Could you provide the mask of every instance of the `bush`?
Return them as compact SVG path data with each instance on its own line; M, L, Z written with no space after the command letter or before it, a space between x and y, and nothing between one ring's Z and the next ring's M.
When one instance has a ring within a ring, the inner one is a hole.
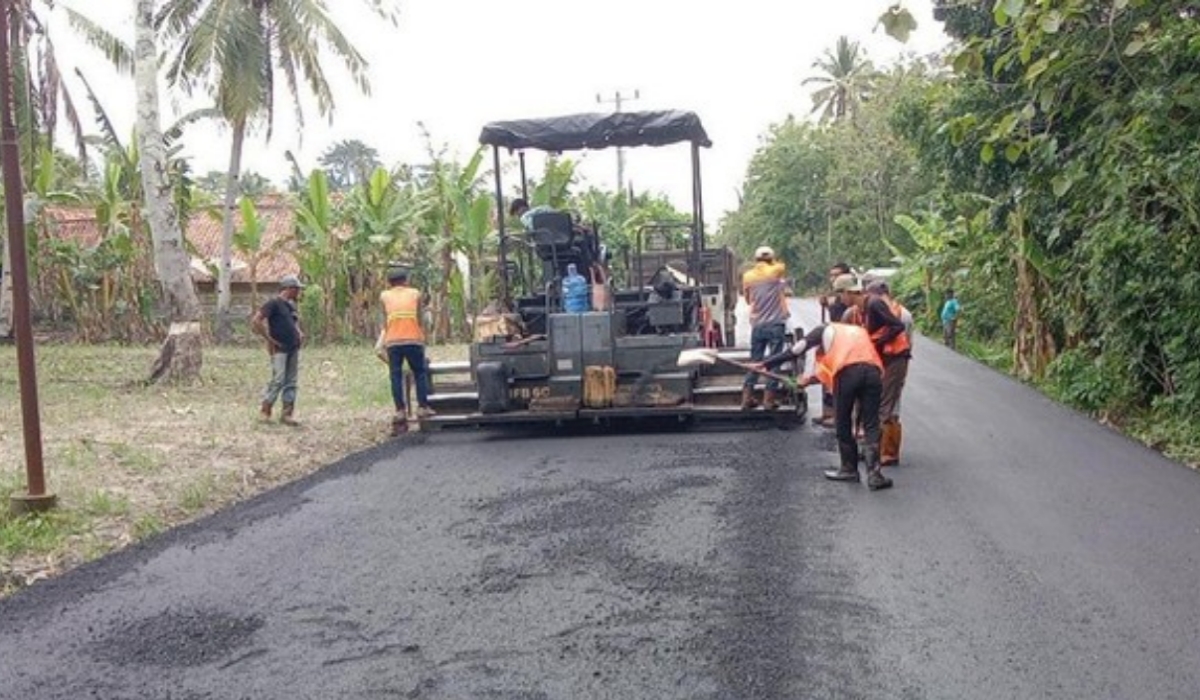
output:
M1115 400L1117 392L1113 389L1118 385L1105 369L1101 358L1092 356L1083 349L1077 348L1060 353L1048 366L1045 389L1056 398L1076 408L1092 413L1111 408Z

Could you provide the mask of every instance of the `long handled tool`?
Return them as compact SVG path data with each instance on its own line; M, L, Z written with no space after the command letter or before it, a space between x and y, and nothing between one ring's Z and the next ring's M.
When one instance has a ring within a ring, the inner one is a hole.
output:
M537 341L546 339L547 336L543 334L537 334L539 335L534 335L518 340L508 342L503 345L503 349L515 349L532 343Z
M781 382L790 388L795 389L798 385L798 380L794 377L790 377L768 371L756 369L753 365L732 360L721 356L717 348L695 348L681 351L677 361L677 366L684 367L721 363L740 368L748 372L754 372Z

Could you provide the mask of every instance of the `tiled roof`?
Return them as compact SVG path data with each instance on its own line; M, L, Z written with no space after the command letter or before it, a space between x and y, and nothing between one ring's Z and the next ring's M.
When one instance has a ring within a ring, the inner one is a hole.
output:
M277 282L283 275L298 274L299 269L293 254L295 243L294 233L295 219L291 206L280 197L274 197L255 204L260 222L265 226L256 271L257 282ZM190 220L186 234L187 239L202 260L193 260L193 277L198 281L214 281L215 277L203 267L205 261L214 266L219 262L223 227L219 210L196 212ZM249 282L249 259L234 249L232 282ZM235 228L242 226L240 209L235 211Z
M282 196L270 196L256 204L258 215L265 227L256 273L258 283L273 283L285 275L298 273L299 269L294 257L294 214L290 206ZM189 222L184 236L194 249L191 266L193 279L198 282L215 280L206 263L216 264L220 255L222 232L222 222L218 211L196 211ZM51 206L44 211L51 221L51 235L60 239L73 240L88 246L96 245L102 238L94 207ZM235 249L233 253L233 282L249 282L249 261ZM241 217L239 209L235 214L235 226L241 227Z
M96 246L102 238L94 208L86 207L78 207L52 206L45 209L45 213L52 223L50 227L52 235L59 239L75 241L85 246Z

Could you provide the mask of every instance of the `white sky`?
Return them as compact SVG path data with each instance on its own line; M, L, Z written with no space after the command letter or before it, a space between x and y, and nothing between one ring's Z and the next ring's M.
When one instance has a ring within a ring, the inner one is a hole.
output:
M326 65L339 104L332 126L309 109L302 141L289 102L277 110L274 138L267 144L260 134L248 141L243 166L283 183L290 170L283 153L290 148L306 170L316 166L317 156L333 141L358 138L376 148L386 164L426 160L418 121L424 122L436 142L465 158L473 151L484 122L611 109L596 103L596 93L641 92L625 109L684 109L697 111L715 146L702 154L706 219L711 231L724 211L733 208L748 162L767 127L791 114L808 114L812 103L800 80L812 74L811 63L842 34L860 41L877 64L886 64L903 53L936 51L948 41L932 17L930 0L905 0L920 26L906 45L871 29L890 0L696 2L691 0L401 0L401 26L396 30L363 10L357 0L330 1L335 18L371 64L372 96L362 97L332 60ZM60 65L68 75L84 121L93 123L73 68L82 68L122 133L129 133L135 116L133 83L103 66L103 58L71 37L62 25L55 32ZM667 193L679 208L690 208L689 150L682 144L668 148L626 150L626 178L637 188ZM184 140L196 173L227 168L229 134L214 126L193 126ZM67 0L71 6L132 41L133 0ZM580 173L585 182L613 188L616 181L616 153L610 150L582 154ZM164 112L180 113L179 105L164 100Z

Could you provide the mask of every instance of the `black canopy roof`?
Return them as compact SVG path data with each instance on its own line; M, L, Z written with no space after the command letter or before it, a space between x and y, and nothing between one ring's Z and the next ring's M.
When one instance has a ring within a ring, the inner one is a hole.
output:
M588 113L549 118L494 122L484 126L480 138L481 144L504 147L510 149L534 149L553 152L614 147L660 146L687 141L706 147L712 145L697 115L690 111L662 111L625 112L606 114Z

